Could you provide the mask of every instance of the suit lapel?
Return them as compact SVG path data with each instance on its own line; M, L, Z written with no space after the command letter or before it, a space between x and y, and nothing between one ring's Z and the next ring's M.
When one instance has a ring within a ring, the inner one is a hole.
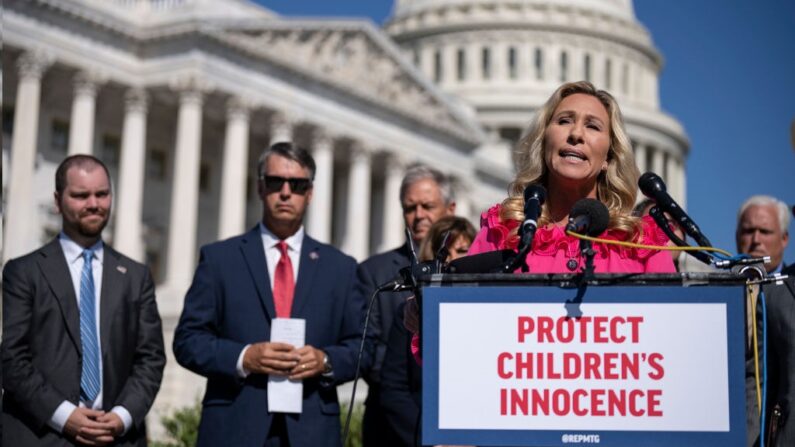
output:
M309 299L314 279L319 268L320 259L319 250L319 243L305 234L302 244L300 259L298 276L296 279L296 284L294 297L291 312L291 317L298 317L304 314L302 311Z
M100 331L99 335L103 357L109 353L113 347L109 345L111 338L110 336L112 315L116 312L117 307L121 304L126 281L126 269L119 262L119 253L114 250L105 243L104 248L102 282L100 304Z
M258 226L245 234L241 241L241 250L247 266L257 290L260 299L266 311L268 317L275 318L275 310L265 255L262 239Z
M78 350L82 355L82 348L80 338L79 310L70 273L60 242L57 238L40 249L42 256L39 260L39 265L45 279L49 285L59 304L68 333Z

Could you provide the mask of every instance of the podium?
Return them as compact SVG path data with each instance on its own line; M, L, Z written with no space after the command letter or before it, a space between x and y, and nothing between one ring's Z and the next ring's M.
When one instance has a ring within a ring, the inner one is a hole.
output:
M583 283L577 275L462 275L440 274L421 278L422 296L422 445L451 444L487 446L565 446L573 445L646 446L744 446L746 441L745 390L745 279L729 273L684 273L676 274L623 274L597 275Z

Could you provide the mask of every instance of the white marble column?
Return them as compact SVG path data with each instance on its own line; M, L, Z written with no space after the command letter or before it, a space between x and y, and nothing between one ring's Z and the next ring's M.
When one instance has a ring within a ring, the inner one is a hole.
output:
M403 218L402 205L400 199L400 188L405 171L405 162L399 154L395 153L389 153L385 160L385 166L384 195L382 200L384 208L383 226L382 233L382 241L378 251L383 252L402 245L405 241L404 229L405 225Z
M246 189L249 147L249 119L250 111L248 106L241 98L231 98L227 105L227 118L224 149L219 212L219 239L225 239L244 232L245 228L246 200Z
M331 243L332 236L333 188L334 148L333 138L326 132L322 130L316 130L314 134L311 151L316 167L312 199L306 220L307 233L319 241L326 243Z
M651 149L650 155L652 162L652 171L658 175L662 178L664 173L664 154L659 147L655 147Z
M683 158L678 161L677 174L678 174L676 179L678 186L679 196L678 201L680 205L683 209L686 209L687 201L686 178L686 167L685 162Z
M370 151L355 143L350 152L350 169L348 181L346 228L343 247L343 251L359 261L364 260L368 254L369 239L371 186L371 155Z
M470 198L470 193L469 189L461 179L455 179L452 184L456 206L455 210L455 214L471 221L476 228L478 227L473 219L472 212L472 206Z
M177 289L186 288L190 283L196 260L196 250L197 218L199 187L199 168L200 170L203 93L200 89L188 87L180 90L179 106L170 215L167 261L167 284Z
M665 159L667 176L665 180L669 194L678 202L681 195L679 190L678 169L676 158L669 152L668 155Z
M270 145L281 142L290 142L293 140L294 124L294 120L284 113L277 112L272 115L270 126Z
M648 169L648 148L645 144L639 143L635 143L635 156L636 164L641 174L645 173Z
M7 187L7 199L5 211L4 245L3 258L7 260L22 255L35 248L41 242L35 232L37 227L31 223L35 221L36 204L33 198L33 180L37 148L38 122L40 110L41 78L43 73L51 63L51 59L40 54L24 53L18 61L19 78L15 106L15 115L11 149L11 161L10 177Z
M81 154L92 154L94 143L94 133L96 98L98 86L101 81L98 74L81 71L76 74L74 81L74 90L70 122L68 155Z
M119 181L116 194L117 200L114 239L114 247L129 257L141 262L145 261L145 248L143 238L142 212L145 177L146 133L146 123L148 107L148 99L145 90L138 88L134 88L127 91L125 98L125 111L122 134L121 156L119 166Z

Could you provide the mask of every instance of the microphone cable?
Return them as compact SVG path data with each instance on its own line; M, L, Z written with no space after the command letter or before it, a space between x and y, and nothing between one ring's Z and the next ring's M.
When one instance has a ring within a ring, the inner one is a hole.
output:
M576 238L606 244L617 245L631 248L648 249L667 251L707 251L721 254L731 259L736 258L730 252L714 247L688 246L684 247L678 246L663 246L649 245L623 241L611 240L588 236L568 230L566 234Z
M765 412L768 380L767 373L767 325L766 304L764 294L761 283L759 297L762 310L762 376L760 420L760 447L765 447L765 433L766 429L765 425L766 419L766 410ZM759 379L757 370L757 387Z
M365 316L364 326L361 340L358 352L351 396L343 432L342 441L343 446L347 445L347 441L349 433L351 418L355 400L357 385L360 374L360 369L362 357L366 339L367 331L369 325L369 321L372 309L376 296L380 293L396 286L394 283L389 283L384 286L377 288L370 297Z

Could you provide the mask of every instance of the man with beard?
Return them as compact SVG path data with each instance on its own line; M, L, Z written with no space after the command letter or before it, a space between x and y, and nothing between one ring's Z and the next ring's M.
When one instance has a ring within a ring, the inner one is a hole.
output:
M378 286L395 279L400 269L410 264L410 242L418 252L419 246L433 223L442 217L454 214L455 204L450 183L447 177L436 169L421 165L416 165L408 169L402 181L399 198L402 206L405 225L411 232L412 240L390 251L375 255L360 264L357 271L357 292L368 301ZM387 344L397 308L412 293L408 292L393 293L383 292L373 304L368 340L368 350L373 356L373 366L364 371L364 377L369 385L363 424L363 443L365 447L401 445L413 445L417 408L408 401L403 406L398 402L391 402L393 408L386 409L381 406L381 369L387 349Z
M793 412L795 404L795 265L784 266L783 255L789 239L788 230L790 219L788 207L781 201L771 196L753 196L744 202L739 211L736 238L738 252L755 257L770 256L770 261L763 266L768 274L782 273L790 276L786 279L762 286L766 304L767 354L767 377L765 446L795 446L795 422ZM756 364L749 348L746 387L749 434L749 445L757 440L759 433L759 401L756 388ZM749 309L756 309L758 352L762 352L762 301L757 299L758 289L751 287Z
M34 252L8 262L3 273L3 324L2 361L4 394L2 412L3 446L64 446L76 443L92 445L146 445L145 418L159 388L165 363L161 323L155 300L154 287L148 268L120 254L102 241L101 234L110 216L112 193L108 170L100 160L87 154L67 157L59 166L55 176L55 204L62 217L62 231L54 240Z

